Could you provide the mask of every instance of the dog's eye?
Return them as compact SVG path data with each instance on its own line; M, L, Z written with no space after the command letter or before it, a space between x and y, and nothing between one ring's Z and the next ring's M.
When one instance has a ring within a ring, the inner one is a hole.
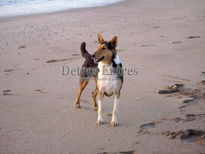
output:
M102 50L105 50L105 47L102 47Z

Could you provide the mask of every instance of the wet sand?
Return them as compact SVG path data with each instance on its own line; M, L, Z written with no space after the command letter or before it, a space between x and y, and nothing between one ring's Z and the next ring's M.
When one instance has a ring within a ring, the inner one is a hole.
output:
M186 154L199 153L205 153L205 140L202 132L205 131L205 101L204 96L205 90L204 81L205 63L204 59L205 39L205 2L201 0L129 0L124 2L104 7L100 7L67 11L55 13L11 18L7 19L0 19L0 141L0 153L77 153L127 152L134 153L182 153ZM110 125L113 102L113 98L105 98L103 116L106 123L101 126L96 125L97 112L92 110L91 93L95 86L92 80L81 96L81 109L75 109L74 105L79 79L79 75L62 75L62 69L64 65L70 68L76 68L82 65L83 59L80 54L80 45L84 40L87 44L87 48L91 53L96 50L97 40L97 33L101 33L105 40L110 40L114 35L118 35L118 53L124 68L138 68L138 75L131 75L125 74L125 79L121 94L119 113L119 126L114 128ZM169 90L174 84L183 84L183 89L164 94L159 94L159 90ZM194 133L187 129L200 130ZM188 135L184 138L183 134L193 134Z

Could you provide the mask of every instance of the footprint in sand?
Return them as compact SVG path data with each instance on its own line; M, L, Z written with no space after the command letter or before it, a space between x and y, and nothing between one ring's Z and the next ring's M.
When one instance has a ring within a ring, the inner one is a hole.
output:
M80 102L87 103L89 103L89 101L85 99L80 99Z
M42 93L49 93L41 90L42 89L37 89L34 91Z
M6 90L1 91L3 92L3 95L14 95L10 92L12 91L8 89Z
M169 120L181 123L186 122L192 121L198 119L204 118L205 117L205 113L201 113L199 114L186 114L186 118L185 119L178 117L171 119Z
M198 80L197 85L202 85L200 86L205 85L205 80L201 80L203 81L199 81Z
M21 46L19 46L18 49L22 49L27 47L23 45Z
M183 101L184 104L192 103L195 99L194 98L192 99L188 99Z
M155 26L152 28L156 29L160 28L160 26Z
M80 54L72 54L72 56L80 56Z
M179 109L183 109L184 108L198 103L199 101L199 99L195 97L195 98L184 100L183 103L185 105L180 106Z
M174 44L179 44L184 42L178 41L172 41L169 43Z
M136 154L136 151L123 151L119 152L103 152L97 154Z
M200 36L190 36L186 38L190 39L193 39L200 38Z
M201 72L200 75L205 77L205 72Z
M155 123L153 122L149 122L151 123L147 123L140 125L140 130L137 132L140 133L146 131L152 128L155 128Z
M154 46L156 45L152 45L144 44L145 45L141 45L141 47L147 47Z

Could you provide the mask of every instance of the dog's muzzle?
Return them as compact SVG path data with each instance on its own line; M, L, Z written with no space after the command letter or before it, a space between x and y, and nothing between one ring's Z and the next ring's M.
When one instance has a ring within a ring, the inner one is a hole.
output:
M95 63L97 63L103 60L104 58L104 56L100 57L102 58L97 59L95 55L93 53L92 58L93 58Z

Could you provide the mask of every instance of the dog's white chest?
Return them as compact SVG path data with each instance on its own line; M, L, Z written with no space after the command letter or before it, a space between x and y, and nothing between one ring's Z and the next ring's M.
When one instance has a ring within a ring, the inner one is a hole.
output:
M99 90L108 94L109 95L110 95L116 91L118 86L117 87L118 82L117 75L113 73L113 67L110 65L105 65L101 63L98 64L99 71L98 76L98 80L97 82Z

